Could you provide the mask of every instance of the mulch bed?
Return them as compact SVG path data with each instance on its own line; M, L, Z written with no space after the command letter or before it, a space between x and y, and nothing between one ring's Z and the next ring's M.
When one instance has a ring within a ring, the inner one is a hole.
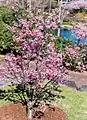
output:
M26 107L25 107L21 104L20 103L16 104L12 104L14 103L10 104L9 105L0 107L0 120L27 120L26 113ZM40 118L35 118L32 120L66 120L65 117L66 119L64 112L58 108L54 107L48 107L45 111L44 115Z

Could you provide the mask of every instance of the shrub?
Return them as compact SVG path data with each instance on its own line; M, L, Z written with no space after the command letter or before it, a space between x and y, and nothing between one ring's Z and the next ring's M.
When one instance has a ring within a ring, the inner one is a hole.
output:
M73 46L66 46L64 54L64 59L65 65L68 69L78 71L82 72L80 71L87 71L87 45L86 47L84 46L85 47L75 45Z
M12 49L13 45L12 38L12 34L11 33L6 26L4 22L0 21L0 52L5 51L3 50L7 50L7 51Z
M71 45L72 43L72 41L71 40L67 40L60 37L61 38L59 38L56 40L54 42L55 47L57 51L62 50L63 51L66 47L67 45Z
M66 18L63 22L64 25L72 25L72 21L70 20L66 20Z
M0 20L9 25L12 25L12 23L14 20L14 15L12 14L14 14L12 10L11 9L7 7L1 6L0 9Z

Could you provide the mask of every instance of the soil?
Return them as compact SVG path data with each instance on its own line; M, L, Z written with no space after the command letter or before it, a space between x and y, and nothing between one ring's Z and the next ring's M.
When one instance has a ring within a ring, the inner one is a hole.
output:
M0 107L0 120L27 120L26 113L26 107L24 107L21 103L15 104L11 103L13 104L11 104L4 106ZM65 120L66 117L65 116L64 112L58 108L51 106L52 107L47 107L47 108L44 113L44 115L39 118L35 118L32 120ZM40 114L39 115L40 117Z

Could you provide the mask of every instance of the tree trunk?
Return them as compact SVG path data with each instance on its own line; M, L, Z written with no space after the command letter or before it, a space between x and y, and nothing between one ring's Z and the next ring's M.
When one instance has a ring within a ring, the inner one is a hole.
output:
M57 32L57 36L60 37L60 27L59 27Z
M19 0L18 3L19 8L22 8L22 0Z
M30 100L27 104L27 114L28 120L33 120L33 104Z
M58 22L59 26L57 33L57 34L59 38L60 34L61 23L62 19L61 21L62 8L62 1L63 0L59 1L59 18Z
M30 15L31 13L31 0L27 0L28 8L27 8Z
M50 0L49 3L49 14L51 11L52 1Z
M33 120L33 108L34 104L33 97L34 92L33 85L32 83L30 86L31 87L27 89L27 95L29 99L28 98L27 105L27 112L28 120Z
M27 8L27 0L22 0L22 8L25 9Z

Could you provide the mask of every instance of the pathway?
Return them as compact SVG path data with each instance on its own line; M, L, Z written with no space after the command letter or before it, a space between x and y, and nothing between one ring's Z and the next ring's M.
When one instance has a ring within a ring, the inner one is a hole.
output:
M87 71L81 73L79 72L69 71L69 73L68 80L71 81L75 81L76 85L78 86L78 88L82 86L83 85L87 85Z

